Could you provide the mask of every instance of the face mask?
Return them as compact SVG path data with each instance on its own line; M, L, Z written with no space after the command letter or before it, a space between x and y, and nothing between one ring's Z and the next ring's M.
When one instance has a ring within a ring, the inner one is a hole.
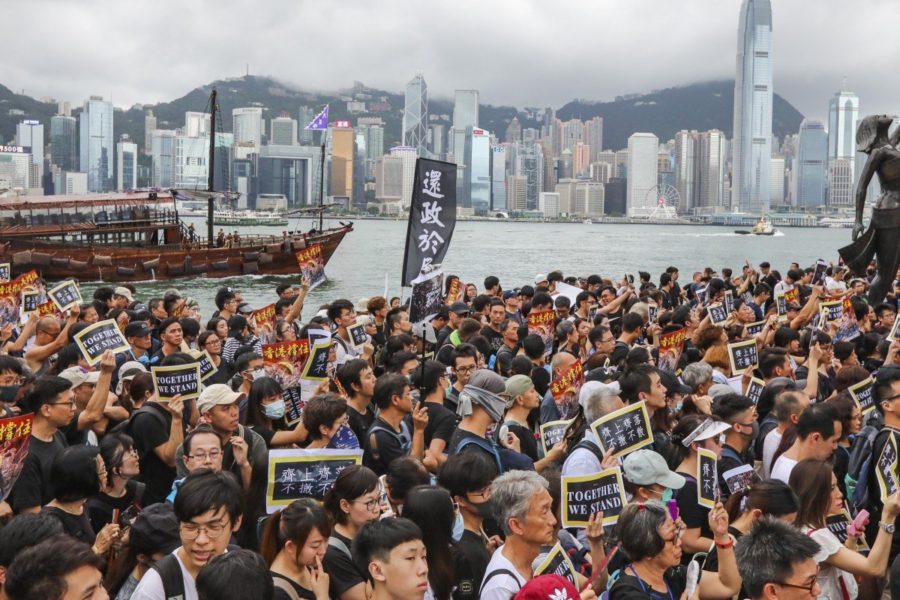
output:
M679 401L674 407L670 407L669 409L669 413L671 414L675 414L683 410L683 402Z
M661 502L666 503L673 498L674 491L672 489L668 488L663 492L663 493L661 497Z
M456 512L453 526L453 530L451 536L453 542L458 543L461 539L465 530L463 516L458 512Z
M273 420L281 419L285 414L285 406L284 401L277 401L275 402L264 406L264 412L266 417Z
M265 370L261 368L257 368L252 371L252 378L254 381L266 376L266 374Z
M492 506L492 500L490 499L480 503L469 502L470 506L474 508L478 514L482 519L490 519L494 517Z
M752 432L750 436L750 444L752 445L757 439L759 435L759 423L755 421L752 424Z
M20 388L17 384L12 386L4 386L0 387L0 401L9 403L14 400Z

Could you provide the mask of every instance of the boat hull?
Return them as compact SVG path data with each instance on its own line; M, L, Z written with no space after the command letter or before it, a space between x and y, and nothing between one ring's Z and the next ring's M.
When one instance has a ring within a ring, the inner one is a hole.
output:
M81 281L123 282L204 277L219 278L241 275L297 275L300 271L296 257L298 251L316 244L321 244L323 260L326 264L346 234L352 231L352 224L312 234L297 234L286 236L257 236L242 240L236 247L208 248L176 244L149 247L89 245L79 246L28 239L9 239L0 250L0 262L10 262L13 277L34 269L47 281L74 279Z

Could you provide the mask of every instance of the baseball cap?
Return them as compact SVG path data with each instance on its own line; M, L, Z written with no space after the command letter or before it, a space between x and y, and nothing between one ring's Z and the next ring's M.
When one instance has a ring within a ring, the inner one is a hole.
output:
M674 394L676 393L684 395L693 393L693 389L681 382L677 376L670 372L660 369L658 371L661 382L664 386L668 394Z
M114 295L118 295L127 298L128 302L133 302L133 296L131 292L128 288L119 286L114 289Z
M363 314L368 312L368 306L369 298L360 298L357 303L355 307L355 312L358 314Z
M524 585L515 595L514 600L580 600L580 594L573 584L567 579L559 575L553 574L546 574L535 577Z
M633 484L641 486L648 486L652 484L657 484L672 489L681 489L685 483L684 477L672 471L668 467L664 458L655 451L647 449L640 449L627 454L623 462L623 477Z
M125 338L134 337L143 337L151 334L153 330L147 326L143 321L130 322L125 328L124 333Z
M731 385L718 383L711 386L708 391L708 395L714 398L718 396L723 395L735 393L735 389L730 386Z
M59 376L67 380L71 383L73 388L86 383L95 384L98 380L99 376L99 372L95 371L89 371L77 366L72 366L59 373Z
M505 292L504 290L502 297L504 301L514 298L518 296L517 292L513 290L506 290Z
M238 313L245 315L251 315L254 311L250 305L250 304L245 302L240 304L237 310Z
M137 361L127 361L120 366L118 372L118 377L119 381L133 379L139 372L148 372L145 366L141 363Z
M450 311L458 315L465 315L469 314L470 310L469 306L463 302L459 301L453 303L450 307Z
M539 274L535 276L534 281L534 285L538 285L542 283L547 283L547 275L545 274Z
M198 411L202 414L209 412L214 406L221 405L228 405L238 401L242 394L232 391L228 385L224 384L214 384L205 388L201 393L197 401Z
M179 522L174 512L173 505L165 502L160 502L145 507L134 520L131 525L129 543L137 552L149 555L156 552L167 554L172 552L181 545L179 533Z
M506 380L506 392L509 396L509 401L510 403L517 397L525 393L535 386L530 377L522 374L517 374Z

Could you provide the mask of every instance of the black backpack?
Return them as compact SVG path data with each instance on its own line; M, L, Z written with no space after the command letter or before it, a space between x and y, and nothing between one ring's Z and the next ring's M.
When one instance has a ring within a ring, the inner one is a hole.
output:
M158 573L162 582L163 586L165 600L184 600L185 594L184 581L181 568L178 560L174 553L170 553L154 563L151 568ZM231 551L238 550L240 546L229 545L227 551Z

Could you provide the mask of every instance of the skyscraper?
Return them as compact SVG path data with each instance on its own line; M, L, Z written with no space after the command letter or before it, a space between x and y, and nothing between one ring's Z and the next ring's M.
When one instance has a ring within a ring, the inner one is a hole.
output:
M313 134L313 130L304 129L315 117L317 113L311 108L307 106L301 106L298 110L298 133L299 143L303 145L310 145L314 143Z
M31 185L34 187L40 187L43 178L44 164L44 126L37 120L29 119L17 124L16 135L16 145L30 148L32 164L32 170Z
M332 127L329 132L332 139L331 148L331 160L329 193L332 198L343 198L352 199L352 192L354 161L354 130L349 127Z
M462 164L464 151L466 130L469 127L478 127L479 115L479 94L477 90L456 90L455 92L452 124L453 132L451 139L453 146L451 150L454 155L455 162Z
M854 160L856 155L855 139L857 124L859 116L859 98L852 92L841 89L829 100L828 143L828 161L842 158Z
M185 111L185 125L183 131L183 135L190 137L194 137L209 136L211 128L211 115L208 113L193 111Z
M656 207L655 198L648 198L648 193L657 185L658 171L658 148L659 144L657 136L651 133L636 133L628 138L627 163L627 193L626 197L627 215L632 216L648 213Z
M521 124L516 115L514 116L508 125L505 137L505 141L509 143L513 143L521 141L522 135L522 129Z
M269 143L275 145L283 145L288 146L297 144L298 136L298 122L290 117L289 113L283 111L279 117L271 119L271 133Z
M88 191L93 192L105 192L112 189L114 168L113 106L111 102L104 101L101 96L93 96L85 102L83 111L80 116L80 170L88 174Z
M415 147L420 158L426 156L427 136L427 86L422 74L418 74L406 84L405 93L405 101L402 126L403 130L403 145Z
M77 153L76 120L72 116L57 115L50 118L51 164L58 166L63 171L77 171L77 165L78 157Z
M491 148L491 163L490 167L491 171L491 210L504 210L507 206L507 190L506 186L507 166L507 147L510 144L501 144Z
M243 107L233 109L232 113L233 117L233 131L235 143L242 144L240 143L252 144L259 148L261 145L263 127L262 122L262 108L258 107Z
M123 134L116 146L116 159L117 161L116 176L117 189L121 191L137 188L137 145L133 142L127 134Z
M584 133L583 138L584 142L590 146L590 162L595 162L599 154L602 150L603 132L603 118L598 116L589 120L584 123Z
M700 186L698 198L696 208L714 209L725 205L725 170L726 142L724 132L715 129L701 133L700 141L699 164L700 172Z
M739 22L734 100L734 119L732 208L743 212L764 213L769 209L769 177L772 137L772 105L773 101L771 52L772 46L772 13L770 0L743 0Z
M825 205L826 170L828 137L825 131L824 125L821 121L810 119L804 119L800 126L797 181L797 196L796 207L812 208Z
M476 127L468 127L464 137L465 142L464 163L466 167L463 180L463 189L460 206L478 211L489 211L491 198L490 194L491 182L490 165L491 159L490 132Z
M696 131L682 130L676 133L674 152L675 157L674 176L675 181L674 185L678 191L681 204L676 208L681 213L690 213L699 203L699 185L698 177L700 170L700 134Z
M152 137L153 131L157 129L157 119L154 114L153 111L148 109L144 118L144 140L143 153L150 156L151 152Z

